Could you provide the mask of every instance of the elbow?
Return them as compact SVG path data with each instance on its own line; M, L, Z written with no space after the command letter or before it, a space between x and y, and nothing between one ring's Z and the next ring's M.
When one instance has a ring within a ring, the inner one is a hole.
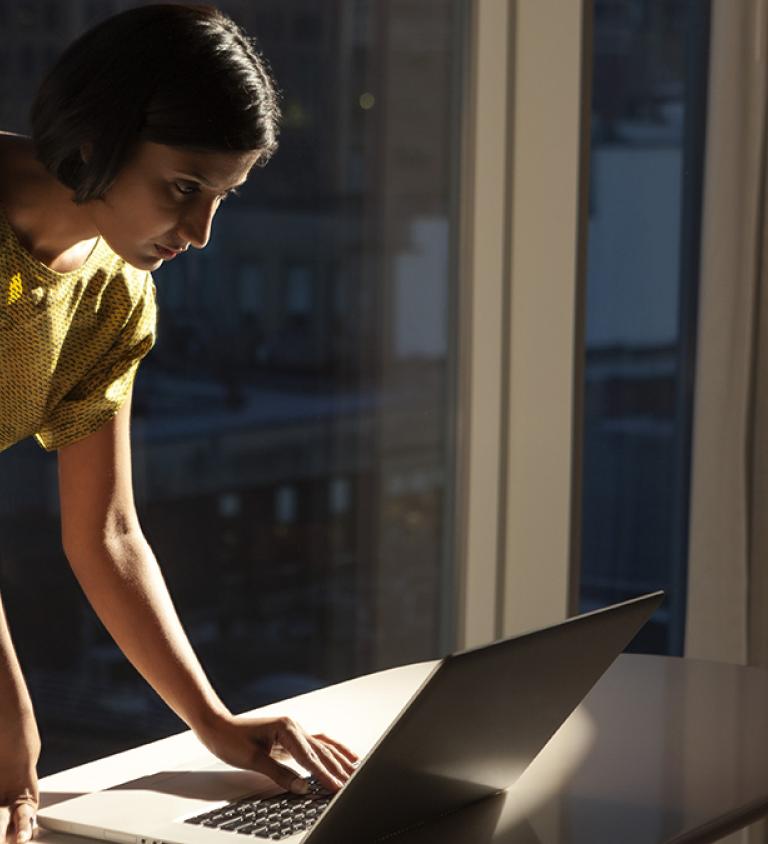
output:
M126 520L119 520L110 524L97 526L93 525L74 529L62 524L61 543L63 551L71 567L75 570L99 562L108 562L112 565L126 565L140 555L147 544L137 521L133 524Z

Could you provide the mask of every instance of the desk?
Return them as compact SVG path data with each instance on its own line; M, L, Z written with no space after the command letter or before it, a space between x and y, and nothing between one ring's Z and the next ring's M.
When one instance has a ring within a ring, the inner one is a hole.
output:
M390 840L399 844L632 844L709 842L768 813L768 671L715 663L654 656L621 655L516 784L507 793ZM256 710L260 714L289 714L313 732L323 729L358 750L366 750L392 719L434 664L427 662L376 673ZM179 767L201 758L201 747L189 732L41 779L42 804L130 780L168 767L168 758L179 758ZM49 844L88 844L82 839L41 830L39 839Z

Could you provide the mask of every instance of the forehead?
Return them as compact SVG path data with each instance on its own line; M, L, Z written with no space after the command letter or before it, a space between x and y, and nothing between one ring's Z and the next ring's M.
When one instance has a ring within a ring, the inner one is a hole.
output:
M191 177L212 188L227 188L244 181L261 154L259 150L241 151L221 151L193 150L146 141L142 141L134 158L134 164L152 171Z

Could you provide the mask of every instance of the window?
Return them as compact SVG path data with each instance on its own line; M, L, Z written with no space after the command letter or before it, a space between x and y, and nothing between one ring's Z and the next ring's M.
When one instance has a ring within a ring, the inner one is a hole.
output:
M259 41L284 92L285 120L280 151L219 213L208 250L179 258L155 274L160 306L159 343L139 370L134 403L134 474L142 525L162 565L189 636L226 703L237 711L388 665L430 658L449 648L455 602L452 535L447 520L454 474L453 405L456 347L453 305L456 279L449 256L456 239L457 148L466 29L459 0L376 2L309 5L299 0L267 0L258 4L222 3ZM44 735L41 775L174 731L181 725L125 662L80 596L59 549L54 458L27 441L0 455L0 586ZM36 82L27 66L14 68L14 99L0 102L5 129L21 131ZM61 4L60 46L103 15L104 3ZM113 13L135 4L124 0L110 5Z
M581 601L585 609L660 587L669 593L664 608L644 630L634 646L646 652L682 654L685 617L688 498L693 371L695 363L696 302L707 67L709 2L595 0L590 203L584 401L584 444Z

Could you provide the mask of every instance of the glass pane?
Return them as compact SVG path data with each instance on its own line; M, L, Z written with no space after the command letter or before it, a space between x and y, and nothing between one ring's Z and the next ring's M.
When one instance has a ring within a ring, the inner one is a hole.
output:
M259 39L283 92L284 126L279 153L218 213L211 242L202 253L181 256L155 273L160 309L159 342L140 369L134 401L134 473L141 519L194 645L228 706L237 711L390 665L430 658L453 643L453 554L446 522L453 496L455 316L455 212L465 5L457 0L347 0L331 4L292 0L252 3L234 1L219 4ZM41 723L44 748L41 774L179 730L182 726L131 670L79 594L59 548L54 458L25 441L0 456L0 586ZM58 3L48 16L46 4L2 4L9 25L0 84L2 127L24 132L24 115L52 45L55 53L93 21L136 3Z
M595 0L590 203L587 293L581 599L585 609L660 587L669 591L666 604L635 642L636 650L681 654L684 628L691 417L708 46L709 4L700 0Z

